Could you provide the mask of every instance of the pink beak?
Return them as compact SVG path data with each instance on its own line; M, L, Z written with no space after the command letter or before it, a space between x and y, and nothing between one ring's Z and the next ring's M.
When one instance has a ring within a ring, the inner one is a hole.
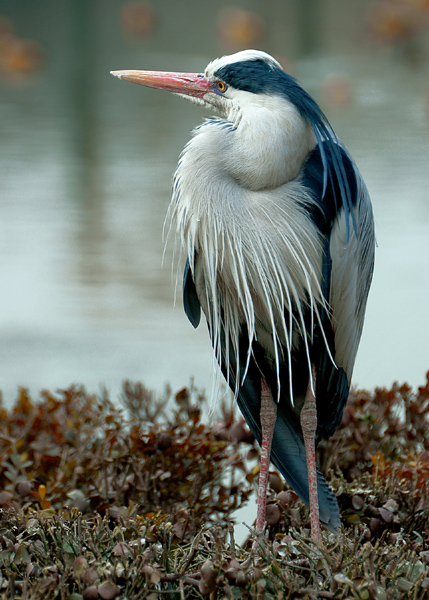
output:
M153 71L127 70L123 71L111 71L111 74L121 79L149 87L159 89L163 89L175 93L199 97L201 98L207 93L213 90L213 83L207 80L203 75L194 73L165 72Z

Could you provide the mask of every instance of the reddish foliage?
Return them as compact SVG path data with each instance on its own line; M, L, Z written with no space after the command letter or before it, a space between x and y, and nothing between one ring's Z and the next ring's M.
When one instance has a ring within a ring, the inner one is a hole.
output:
M87 394L83 388L74 386L56 393L42 392L40 402L33 402L26 389L21 389L15 406L8 412L4 410L0 430L0 485L4 492L0 504L29 507L34 503L40 507L55 510L72 504L84 512L91 510L104 514L111 506L124 507L141 514L163 514L178 519L181 535L190 534L202 523L227 517L247 500L252 490L242 475L245 469L243 459L236 445L228 440L228 431L235 423L232 413L222 406L222 420L209 428L200 418L203 398L185 388L176 397L176 407L167 408L170 392L158 399L141 384L124 384L123 399L126 411L111 403L105 394L102 398Z
M55 512L66 506L75 506L83 513L93 511L117 520L122 515L139 515L148 521L148 535L155 539L161 523L171 522L176 539L189 539L201 525L231 519L234 511L247 501L257 483L259 467L248 464L258 458L258 451L243 421L235 418L231 409L221 404L218 419L209 426L200 418L206 411L203 397L185 387L172 399L169 391L157 398L142 385L125 383L122 398L125 410L110 402L105 393L102 397L87 394L83 388L74 386L56 393L42 392L39 402L33 402L26 390L20 390L16 405L9 411L2 409L0 434L0 506L30 509L37 507ZM385 532L414 531L428 538L429 507L428 494L429 462L429 380L415 392L407 385L395 385L390 389L352 392L339 430L332 439L321 443L319 449L320 467L336 492L345 526L365 525L368 540ZM292 526L300 528L307 526L308 512L294 492L287 491L283 479L271 472L268 511L271 537L282 534Z

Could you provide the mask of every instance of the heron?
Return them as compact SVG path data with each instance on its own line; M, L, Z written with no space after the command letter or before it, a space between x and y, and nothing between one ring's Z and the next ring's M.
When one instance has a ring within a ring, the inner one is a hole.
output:
M316 465L316 446L321 439L331 437L340 424L349 393L351 378L361 334L374 264L375 235L371 200L360 171L317 103L275 58L260 50L246 50L212 60L201 74L134 70L111 71L119 79L172 92L214 113L195 129L180 157L174 176L169 219L186 256L183 284L183 305L192 326L198 327L202 312L206 318L214 355L248 425L261 447L256 532L264 532L269 465L271 460L300 498L309 505L312 539L321 542L321 522L329 531L337 532L341 524L337 499Z

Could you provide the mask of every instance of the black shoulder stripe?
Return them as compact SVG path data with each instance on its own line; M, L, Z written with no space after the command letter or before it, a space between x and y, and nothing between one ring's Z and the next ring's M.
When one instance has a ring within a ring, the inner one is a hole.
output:
M319 230L326 235L330 233L332 225L339 213L343 208L342 192L340 184L333 168L328 168L329 176L325 192L323 195L324 182L322 154L318 144L309 155L304 165L301 175L301 181L304 186L310 190L314 201L311 205L307 206L308 211ZM355 206L357 199L357 184L355 170L352 161L344 149L339 145L344 173L349 187L351 206ZM324 153L329 162L330 153Z

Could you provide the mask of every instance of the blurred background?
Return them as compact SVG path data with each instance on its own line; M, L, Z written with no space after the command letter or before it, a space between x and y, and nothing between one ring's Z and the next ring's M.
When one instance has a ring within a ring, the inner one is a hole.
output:
M121 82L109 75L110 70L134 68L201 72L210 59L252 46L273 54L319 102L360 167L373 199L378 241L375 275L353 381L360 386L390 385L395 380L421 385L429 365L429 144L429 0L252 0L247 1L155 0L144 2L126 0L0 0L0 385L7 405L16 397L18 385L29 387L32 392L80 383L97 392L102 384L115 396L125 378L142 380L147 386L161 390L168 381L176 391L194 378L196 386L210 389L212 368L211 352L205 325L194 331L183 313L179 289L175 307L170 248L163 257L162 230L177 158L195 126L207 115L200 109L166 93Z

